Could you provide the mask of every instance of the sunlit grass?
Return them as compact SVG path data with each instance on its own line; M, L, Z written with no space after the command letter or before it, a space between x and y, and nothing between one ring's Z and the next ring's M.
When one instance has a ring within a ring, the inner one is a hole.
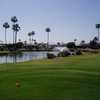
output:
M51 60L46 59L42 60L31 61L27 62L12 64L4 64L0 65L0 100L99 100L100 98L100 55L85 55L81 56L77 56L64 58L58 58ZM16 87L16 83L17 79L20 83L20 87Z

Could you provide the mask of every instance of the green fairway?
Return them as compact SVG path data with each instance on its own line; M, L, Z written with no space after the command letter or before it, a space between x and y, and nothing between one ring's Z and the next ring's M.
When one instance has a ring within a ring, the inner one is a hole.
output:
M42 60L32 61L14 64L1 64L0 67L0 100L100 100L100 55L92 55L94 54L90 55L76 56L64 58L57 58L52 60L48 60L46 59ZM17 80L20 81L20 87L16 87L16 82Z

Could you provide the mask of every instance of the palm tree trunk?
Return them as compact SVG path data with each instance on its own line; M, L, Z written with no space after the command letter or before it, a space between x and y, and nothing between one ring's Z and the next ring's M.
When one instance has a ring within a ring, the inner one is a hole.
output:
M98 42L99 40L99 27L98 29Z
M14 38L14 29L13 32L13 45L15 43Z
M32 37L32 45L33 43L33 35Z
M17 41L17 30L15 33L15 45Z
M5 44L7 44L6 33L6 27L5 30Z
M16 44L17 42L17 31L16 33Z
M29 42L31 45L31 36L29 36Z
M49 50L49 31L47 34L47 47Z

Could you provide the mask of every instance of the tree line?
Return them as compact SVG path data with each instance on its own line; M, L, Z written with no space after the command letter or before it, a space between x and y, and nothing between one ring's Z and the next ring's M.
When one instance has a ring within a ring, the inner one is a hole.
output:
M15 43L16 45L17 39L17 34L21 28L20 27L18 23L18 20L16 16L12 16L14 17L11 17L11 22L13 23L11 29L12 27L13 33L13 45ZM10 27L9 23L7 22L6 21L3 25L3 26L5 29L5 44L7 44L7 29L11 28Z
M17 42L17 34L21 29L20 25L18 23L18 18L16 16L12 16L14 17L11 17L11 22L13 23L12 26L10 26L11 25L7 22L4 22L3 26L5 29L5 44L7 44L7 29L9 29L11 27L11 28L13 32L13 44L16 44ZM34 34L35 36L35 31L30 31L32 32L28 32L29 40L31 44L33 41L37 41L33 39ZM45 30L47 33L47 47L49 44L49 32L51 32L51 30L48 26Z

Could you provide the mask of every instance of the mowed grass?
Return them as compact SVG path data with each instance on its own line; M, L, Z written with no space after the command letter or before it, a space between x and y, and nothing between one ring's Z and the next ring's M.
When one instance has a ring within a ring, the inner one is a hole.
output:
M52 60L48 60L46 59L42 60L32 61L14 64L1 64L0 67L0 100L100 100L100 55L84 55L82 56L78 56L62 58L57 58ZM16 82L17 80L20 81L20 87L16 87Z

